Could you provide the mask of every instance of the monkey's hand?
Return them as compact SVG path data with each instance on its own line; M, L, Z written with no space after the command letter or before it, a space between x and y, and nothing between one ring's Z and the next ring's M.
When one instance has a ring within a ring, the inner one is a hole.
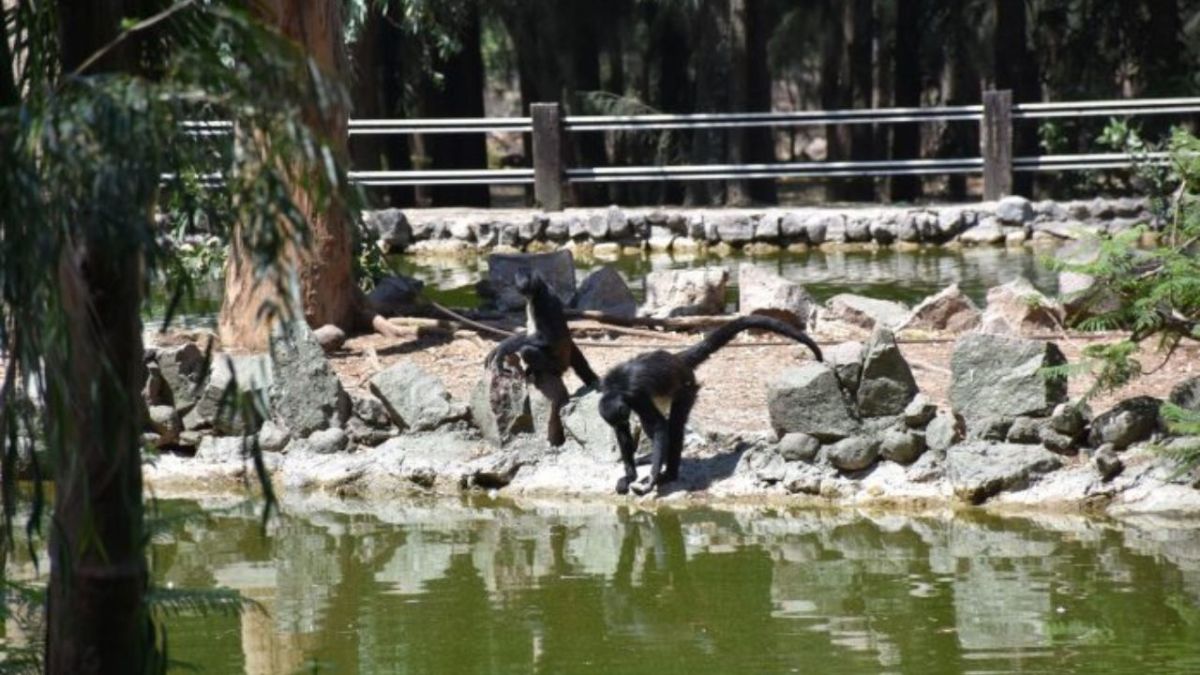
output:
M507 338L501 342L492 350L488 354L485 359L485 367L490 370L512 374L522 372L518 369L512 368L509 363L510 356L516 354L526 341L526 335L515 335Z
M657 485L651 476L646 475L633 482L628 486L637 496L644 496L654 490Z

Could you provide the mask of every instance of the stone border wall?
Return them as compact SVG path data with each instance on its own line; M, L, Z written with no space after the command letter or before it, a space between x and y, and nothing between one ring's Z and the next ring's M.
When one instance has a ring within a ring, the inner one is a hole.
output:
M566 247L626 248L689 252L712 247L767 252L787 247L862 245L896 246L933 245L1022 245L1028 242L1076 239L1088 233L1109 236L1140 224L1159 225L1144 198L1098 198L1088 201L1030 201L1018 196L997 201L959 205L734 209L652 208L597 208L547 212L529 209L508 210L472 209L388 209L364 213L364 221L387 251L450 255L499 250L538 251Z

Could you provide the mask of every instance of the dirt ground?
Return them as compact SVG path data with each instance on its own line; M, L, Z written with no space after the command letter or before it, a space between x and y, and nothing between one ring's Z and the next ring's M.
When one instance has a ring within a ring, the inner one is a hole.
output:
M762 346L774 336L743 336L702 365L698 374L703 387L691 419L700 429L749 432L770 430L766 403L766 383L781 370L812 357L803 346L776 343ZM401 360L410 360L443 380L453 396L466 402L480 375L484 356L496 342L460 331L455 339L445 334L420 336L406 341L374 335L358 337L347 342L343 350L331 356L333 365L349 391L364 390L371 375ZM1169 359L1149 345L1138 358L1148 373L1120 391L1095 398L1091 405L1097 414L1122 399L1143 394L1165 398L1177 382L1200 373L1200 345L1181 346ZM934 342L901 340L901 350L909 362L921 391L944 408L947 404L953 339ZM699 335L665 335L660 339L624 335L613 338L596 335L583 338L580 346L594 368L601 375L611 367L642 352L665 348L671 350L687 346L699 339ZM1078 362L1082 350L1087 344L1112 337L1072 334L1055 340L1071 362ZM815 334L824 347L849 339L865 340L867 333L843 330L838 334ZM1090 377L1076 376L1069 382L1072 400L1082 395L1091 384ZM571 391L582 384L570 373L566 384Z

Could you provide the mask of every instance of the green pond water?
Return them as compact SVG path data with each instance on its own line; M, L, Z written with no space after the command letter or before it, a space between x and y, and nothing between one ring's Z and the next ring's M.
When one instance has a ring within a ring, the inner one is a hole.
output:
M555 502L515 505L503 501L446 499L379 504L333 501L288 504L263 532L255 505L206 510L200 518L180 518L153 540L152 556L157 584L182 588L232 587L264 608L237 616L175 617L168 620L170 655L207 673L703 673L1200 673L1200 534L1193 523L1154 519L1114 522L1063 515L1005 519L979 514L913 516L849 511L721 510ZM200 509L194 502L162 502L162 515L180 516Z

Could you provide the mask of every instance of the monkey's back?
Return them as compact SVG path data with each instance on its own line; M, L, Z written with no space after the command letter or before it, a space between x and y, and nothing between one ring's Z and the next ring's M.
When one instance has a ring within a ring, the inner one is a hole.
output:
M604 376L602 386L604 390L618 393L627 399L639 396L647 396L654 398L674 396L680 389L695 385L694 372L678 355L662 350L656 350L635 357L614 367Z

